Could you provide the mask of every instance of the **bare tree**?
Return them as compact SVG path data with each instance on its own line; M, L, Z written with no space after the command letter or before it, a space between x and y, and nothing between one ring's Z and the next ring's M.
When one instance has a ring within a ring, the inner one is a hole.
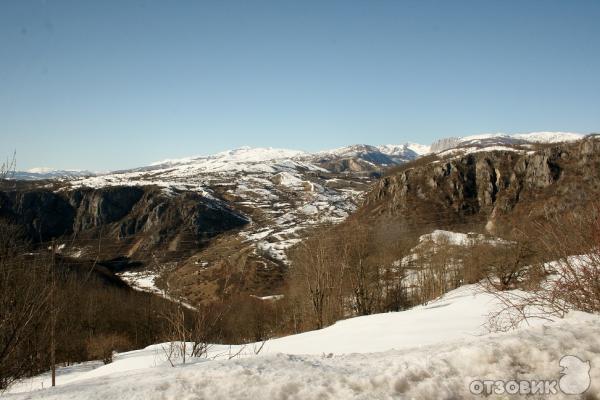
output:
M298 294L308 302L314 324L317 329L324 327L329 322L339 316L343 305L339 304L341 294L340 290L343 277L343 270L339 261L335 259L334 244L330 236L320 233L315 236L300 243L292 254L291 283Z
M22 243L14 239L19 237L20 229L10 225L0 224L0 285L0 390L7 388L12 382L31 372L38 365L35 361L35 354L31 354L31 348L41 330L46 328L49 305L50 290L48 284L48 263L44 260L27 259L19 255L19 250L23 251Z
M378 244L374 237L372 230L362 224L354 223L348 226L344 233L345 238L342 257L353 307L355 311L358 315L368 315L380 309L383 293L383 272L384 266L381 258L377 255Z
M483 288L494 294L502 306L499 310L490 316L490 326L496 330L504 330L512 328L533 318L550 319L561 317L571 310L577 310L594 313L600 312L600 206L596 204L590 206L582 213L571 212L536 224L536 243L543 258L538 264L532 263L519 274L516 287L527 286L528 291L502 291L503 285L487 285Z
M16 152L17 151L13 152L12 158L7 158L7 160L1 164L0 165L0 180L5 179L11 178L14 174L16 169Z

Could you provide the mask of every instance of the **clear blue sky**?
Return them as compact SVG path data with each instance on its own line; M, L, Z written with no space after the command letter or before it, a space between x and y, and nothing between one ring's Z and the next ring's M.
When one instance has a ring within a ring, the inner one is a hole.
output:
M56 1L0 0L0 134L2 155L17 149L19 169L41 166L101 170L131 167L166 158L210 153L245 145L315 150L355 143L402 143L410 140L427 144L439 137L487 132L520 132L542 130L562 130L586 133L600 130L600 1L509 1L398 1L304 1L162 1L90 0Z

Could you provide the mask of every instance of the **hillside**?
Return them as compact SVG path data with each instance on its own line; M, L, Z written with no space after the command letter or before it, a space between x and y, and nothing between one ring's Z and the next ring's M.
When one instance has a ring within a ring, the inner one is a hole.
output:
M482 230L486 225L490 233L500 233L504 227L503 219L535 214L536 204L547 199L555 208L576 206L593 198L597 192L598 141L592 138L572 142L582 135L557 133L535 133L509 136L500 134L471 136L452 142L459 147L429 153L429 147L415 144L374 146L356 145L312 154L300 151L268 148L242 148L208 156L163 161L135 169L94 176L35 182L3 183L1 217L24 226L32 240L44 242L56 237L63 255L89 259L126 257L142 265L122 273L122 278L140 289L158 293L166 292L193 304L212 301L226 292L242 292L261 297L280 293L288 265L287 250L319 227L342 222L360 206L355 217L376 220L402 221L414 238L437 228ZM571 190L578 185L585 185L585 191Z
M291 398L305 399L428 398L469 398L469 383L478 379L559 380L561 368L559 362L564 355L576 355L594 365L600 362L597 351L600 334L598 316L574 312L565 319L552 322L531 321L531 325L506 334L490 334L485 331L486 316L500 306L496 298L479 291L476 286L467 286L454 291L429 304L406 311L348 319L325 329L268 341L257 356L254 352L263 344L250 344L245 347L212 345L204 358L188 359L184 366L178 358L174 369L165 358L164 345L156 345L143 349L117 355L115 362L106 366L90 363L68 367L59 371L57 388L46 389L49 377L43 375L23 382L13 388L6 399L107 399L220 398L253 398L268 399ZM600 394L598 369L592 369L592 386L587 395L592 396ZM567 398L559 392L555 398Z
M469 152L460 147L430 156L391 171L377 183L367 196L357 215L368 220L393 220L410 227L454 228L459 227L482 230L495 234L506 232L517 221L523 225L525 220L534 221L539 217L549 217L560 214L564 210L583 210L600 195L600 139L596 135L579 140L565 143L537 145L526 150L520 147L512 148L497 148L495 144L490 147L483 146L475 152Z

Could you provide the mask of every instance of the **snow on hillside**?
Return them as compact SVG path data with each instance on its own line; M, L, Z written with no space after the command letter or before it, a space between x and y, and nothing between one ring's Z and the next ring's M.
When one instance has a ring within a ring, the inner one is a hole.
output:
M420 156L430 153L430 146L420 144L416 143L407 143L402 145L396 145L390 144L377 146L377 149L383 153L389 155L404 155L407 151L411 151Z
M471 135L460 138L460 142L469 142L482 141L490 139L506 139L521 140L529 142L542 143L551 143L566 142L578 140L584 137L583 134L567 132L532 132L530 133L513 134L497 133Z
M464 233L442 230L435 230L431 233L422 235L418 238L420 243L432 243L437 245L444 244L455 246L469 246L477 243L482 244L482 243L489 244L509 244L509 242L499 238L493 238L487 237L481 234L473 233Z
M273 147L263 148L242 147L240 148L221 152L213 155L196 157L190 157L179 159L169 159L158 162L152 163L151 166L165 167L186 164L200 164L207 163L206 171L210 171L210 167L216 167L217 170L223 170L222 163L226 165L234 168L246 163L256 163L277 160L291 159L308 154L302 151L272 148Z
M550 143L569 142L581 139L586 135L577 133L563 132L533 132L529 133L516 134L494 133L490 133L473 135L461 137L454 137L441 139L435 142L431 146L431 151L443 155L461 153L471 153L481 151L501 150L504 151L522 151L532 144L537 143Z
M10 176L11 179L20 180L35 180L58 179L70 179L96 175L93 172L84 170L60 170L43 167L38 168L32 168L25 171L15 171L15 173Z
M578 140L582 139L584 135L578 133L564 132L531 132L533 133L519 134L513 135L514 138L521 139L531 142L540 143L548 143L569 142Z
M408 311L352 318L321 330L268 341L259 355L254 354L260 344L243 348L219 345L210 347L208 356L173 368L165 359L164 345L156 345L140 350L119 354L111 365L101 366L95 362L59 369L57 388L48 388L49 376L45 374L20 383L5 396L9 399L172 399L194 398L203 399L323 399L460 398L469 397L469 382L478 379L558 380L560 376L559 360L566 355L574 355L600 366L600 317L582 313L570 313L566 319L552 322L536 321L513 332L502 334L488 334L485 328L486 315L500 306L494 296L480 292L475 286L466 286L451 292L426 306L420 306ZM591 368L592 387L587 394L599 396L600 392L600 368ZM239 352L239 356L228 359Z
M304 152L284 149L246 147L203 157L197 157L163 161L150 166L98 176L74 180L70 182L71 187L89 187L98 188L118 185L159 186L169 195L181 190L197 192L216 201L226 198L227 203L246 215L252 222L240 234L241 239L272 259L286 262L285 249L296 243L302 228L316 224L341 221L354 210L369 182L364 177L338 176L322 168ZM269 232L259 239L255 239L261 232Z
M429 152L429 146L412 143L397 145L392 144L376 146L361 144L352 145L319 152L313 154L308 158L319 159L353 158L363 160L371 163L375 166L380 165L393 165L409 161Z

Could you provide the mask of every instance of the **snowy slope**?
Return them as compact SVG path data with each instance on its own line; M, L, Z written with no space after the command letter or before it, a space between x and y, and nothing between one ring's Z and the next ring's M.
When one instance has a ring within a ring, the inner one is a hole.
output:
M343 221L354 210L372 180L368 177L336 174L324 169L306 153L294 150L245 147L208 156L161 161L150 166L70 181L70 187L90 187L95 188L120 185L137 186L155 185L161 187L166 193L171 194L181 191L195 191L216 201L221 201L245 215L251 222L238 234L239 238L257 257L261 257L266 263L286 263L285 250L297 242L306 228L317 224ZM180 266L204 261L191 260L180 260ZM130 279L131 283L144 290L149 289L143 285L137 285L138 280Z
M373 167L395 165L413 160L424 154L429 153L429 147L424 145L409 143L398 145L391 144L387 145L374 146L363 144L359 144L318 152L309 157L316 161L326 161L340 159L350 159L361 160L372 164Z
M424 155L430 152L430 146L416 143L405 143L407 144L397 145L390 144L377 146L377 149L383 153L389 155L403 155L407 153L407 151L411 151L420 156Z
M569 142L581 139L586 135L577 133L565 132L533 132L517 134L493 133L473 135L461 137L454 137L441 139L435 142L431 146L431 152L445 154L454 153L470 153L479 151L498 150L511 151L526 150L533 144L545 144L552 143Z
M257 251L275 260L285 262L285 249L297 242L303 228L317 224L341 221L356 209L357 205L373 178L368 176L350 173L339 174L325 169L320 162L324 154L317 155L295 150L245 147L208 156L164 160L144 167L69 181L71 187L90 187L95 188L119 185L138 186L155 185L161 187L168 193L179 191L195 191L214 199L223 199L248 216L253 222L239 234L243 240L256 247ZM358 145L346 148L334 154L326 153L333 157L362 157L374 166L396 164L418 156L404 145L389 147L390 156L384 155L374 146Z
M217 172L254 171L261 172L265 169L252 169L260 166L258 164L276 164L277 161L286 160L291 160L297 157L308 155L302 151L270 148L259 148L243 147L237 149L221 152L213 155L201 157L191 157L180 159L169 159L151 164L150 168L143 168L149 170L167 168L175 166L179 167L185 165L191 166L193 171L206 173Z
M282 338L268 342L258 356L253 353L258 347L250 345L243 349L240 355L228 361L229 356L238 352L241 348L225 346L213 346L208 357L173 368L166 361L161 345L118 355L114 363L106 366L90 363L60 371L57 388L21 394L13 394L48 386L48 375L23 382L12 389L9 399L142 399L219 398L242 399L385 398L454 398L467 396L468 382L474 379L557 379L559 371L558 360L566 354L576 355L600 366L600 318L582 313L572 313L564 320L543 323L538 321L509 334L485 334L486 315L499 306L494 297L479 292L475 286L467 286L449 293L441 299L408 311L360 317L339 322L326 329ZM592 369L593 393L599 394L600 369Z
M42 168L34 168L24 171L17 171L9 177L12 179L19 180L35 180L58 179L70 179L91 176L96 175L93 172L84 170L58 170L44 167Z

